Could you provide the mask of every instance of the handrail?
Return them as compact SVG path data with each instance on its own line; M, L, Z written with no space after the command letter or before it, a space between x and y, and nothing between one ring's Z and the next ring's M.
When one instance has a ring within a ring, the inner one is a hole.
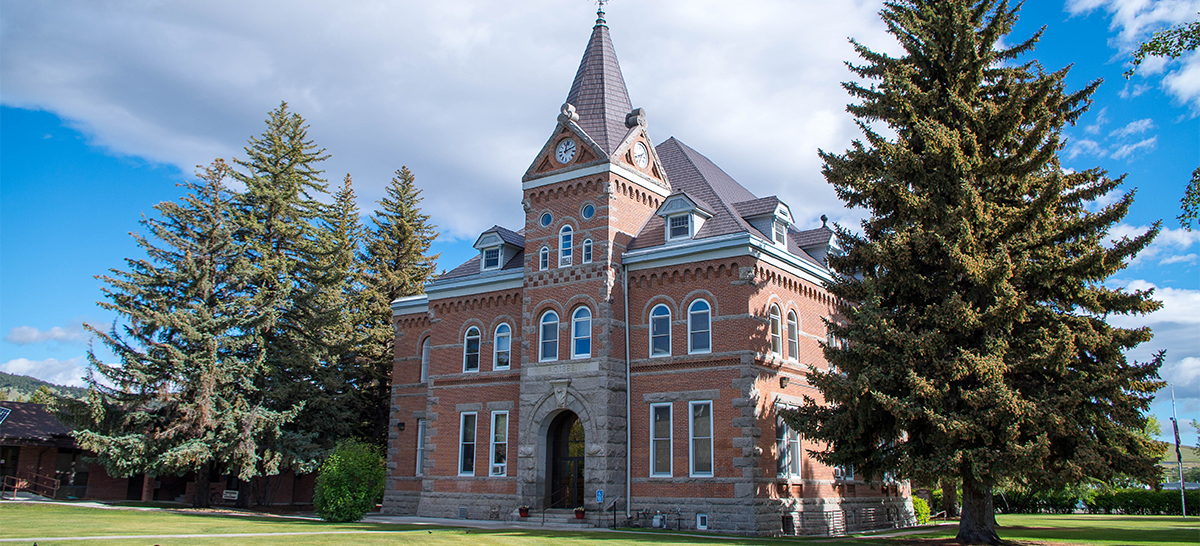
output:
M567 485L551 493L549 497L550 499L554 499L558 494L563 493L569 490L573 485ZM542 517L542 525L545 526L545 513L549 508L548 503L543 503L543 507L541 511Z
M616 521L616 505L618 500L621 499L621 495L616 495L608 505L609 506L601 509L601 513L607 510L611 510L613 514L613 529L617 528Z
M16 493L21 490L26 490L36 494L43 494L49 498L53 498L60 487L61 481L50 476L26 473L13 476L5 476L3 485L0 489L0 499L3 495L3 492L11 488L13 493L12 500L16 500Z

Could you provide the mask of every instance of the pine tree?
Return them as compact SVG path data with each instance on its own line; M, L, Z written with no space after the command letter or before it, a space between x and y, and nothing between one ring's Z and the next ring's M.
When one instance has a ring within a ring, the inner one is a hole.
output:
M364 354L372 363L372 381L364 387L365 403L374 416L371 432L367 437L373 442L381 444L386 442L391 402L390 385L394 345L394 334L391 324L391 302L398 298L424 293L424 283L433 278L438 254L428 255L429 249L437 234L435 226L429 223L429 216L421 212L419 205L423 199L412 172L403 166L392 180L371 219L373 227L367 230L365 248L359 259L364 269L360 305L367 339L364 343Z
M107 381L89 373L90 399L74 408L81 421L75 435L81 447L92 452L113 476L198 473L195 506L207 506L207 475L211 464L249 480L264 464L269 469L271 461L262 461L258 444L275 435L295 413L273 411L264 407L264 395L253 384L263 372L261 341L256 335L264 318L261 309L272 304L269 294L256 294L245 282L249 264L240 245L234 240L229 197L223 185L230 168L219 159L199 173L200 182L183 184L191 192L178 202L165 202L155 206L161 217L142 220L151 237L135 235L138 245L148 253L148 259L126 259L128 271L113 270L111 276L98 276L109 285L104 291L108 300L99 305L123 317L123 324L106 332L87 326L120 360L120 365L105 365L89 350L92 369Z
M339 428L345 417L332 402L345 383L336 367L328 366L329 351L321 336L329 320L325 294L336 289L336 277L329 272L335 252L326 229L331 219L331 208L320 200L328 195L327 184L317 166L329 156L307 137L308 128L300 114L289 112L286 102L268 114L267 127L260 137L252 137L245 148L246 158L234 162L242 169L233 171L233 177L246 187L236 198L237 240L242 241L252 268L248 274L250 284L276 304L265 312L261 333L265 351L266 373L257 386L270 394L270 406L279 412L299 405L300 414L266 450L276 452L291 469L302 472L314 470L324 450L331 447L344 432ZM247 505L251 493L245 483L240 485L239 504Z
M1014 478L1053 486L1123 473L1146 478L1155 473L1151 447L1138 434L1158 382L1161 355L1147 363L1127 362L1122 352L1150 339L1149 329L1117 329L1104 322L1109 314L1149 313L1159 307L1148 292L1112 290L1102 284L1155 236L1159 229L1103 247L1108 230L1128 212L1133 193L1093 213L1095 200L1122 184L1099 170L1067 172L1058 163L1062 127L1079 119L1099 81L1073 93L1065 90L1066 69L1046 74L1035 61L1018 61L1032 50L1041 33L1010 47L1001 42L1016 22L1018 9L1000 0L899 0L886 3L881 16L904 50L897 58L853 44L866 63L850 70L870 83L844 85L861 103L849 106L866 138L841 155L822 152L824 174L845 202L868 211L860 235L840 228L838 236L845 253L828 261L839 276L828 288L844 302L843 317L829 323L830 335L848 342L828 345L824 354L837 371L809 374L826 403L812 401L784 418L828 449L817 456L827 464L854 464L866 477L887 471L931 483L944 476L960 477L963 493L959 542L998 543L992 501L992 486Z

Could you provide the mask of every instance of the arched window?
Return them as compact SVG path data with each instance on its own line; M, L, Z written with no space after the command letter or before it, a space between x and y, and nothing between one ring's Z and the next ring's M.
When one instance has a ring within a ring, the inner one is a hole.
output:
M592 253L593 251L593 244L591 239L585 239L583 243L582 250L583 255L582 258L582 263L591 263L593 259Z
M650 356L669 356L671 353L671 318L670 311L667 306L660 304L653 308L650 314Z
M480 337L480 330L475 327L470 327L465 335L464 348L464 357L463 372L475 372L479 370Z
M494 337L494 351L493 370L509 369L511 360L511 327L506 323L502 323L496 329Z
M550 361L557 360L558 356L558 327L559 319L557 314L553 311L548 311L542 315L540 322L540 340L539 361Z
M787 317L787 328L788 350L787 357L793 360L798 360L798 333L799 331L797 317L794 310L789 310Z
M546 270L550 268L549 261L549 251L548 247L542 247L539 253L539 266L540 270Z
M591 355L591 322L592 315L589 309L585 307L580 307L574 313L572 317L572 358L589 358Z
M572 260L573 250L572 246L573 236L573 231L570 225L565 225L560 229L559 238L559 267L566 267L572 265Z
M688 320L689 346L689 353L709 353L711 349L711 307L704 299L698 299L691 304L689 309Z
M782 353L781 340L781 318L779 308L773 304L770 309L770 352L778 356Z
M431 345L430 337L427 337L422 341L420 357L421 355L420 382L424 383L428 382Z

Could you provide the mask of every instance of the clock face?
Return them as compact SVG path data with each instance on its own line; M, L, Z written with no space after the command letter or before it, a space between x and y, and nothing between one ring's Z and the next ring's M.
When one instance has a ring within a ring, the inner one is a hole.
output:
M643 143L639 142L635 144L633 156L638 167L645 168L648 163L648 153L647 149Z
M572 160L576 152L576 145L573 139L565 139L557 145L555 154L556 158L559 163L565 164Z

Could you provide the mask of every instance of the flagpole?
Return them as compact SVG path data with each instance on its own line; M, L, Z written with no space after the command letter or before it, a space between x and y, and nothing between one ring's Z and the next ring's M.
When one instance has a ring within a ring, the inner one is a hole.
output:
M1180 444L1180 440L1175 401L1175 395L1173 386L1171 387L1172 395L1172 422L1175 440L1175 447L1177 458L1181 499L1181 511L1184 518L1187 518L1186 503L1186 494Z

